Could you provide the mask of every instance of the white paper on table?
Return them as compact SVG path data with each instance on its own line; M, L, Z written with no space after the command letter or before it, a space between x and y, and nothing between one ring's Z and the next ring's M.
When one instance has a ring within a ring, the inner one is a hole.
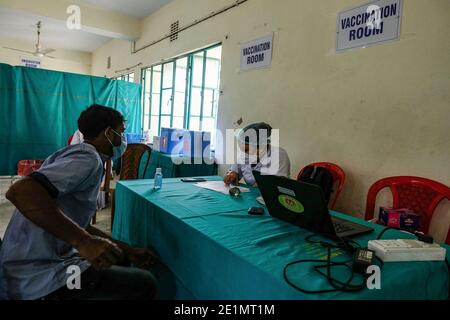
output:
M228 186L222 181L208 181L206 182L200 182L193 185L202 188L207 189L229 195L229 189L237 186ZM250 189L238 186L239 190L240 188L241 193L250 192Z

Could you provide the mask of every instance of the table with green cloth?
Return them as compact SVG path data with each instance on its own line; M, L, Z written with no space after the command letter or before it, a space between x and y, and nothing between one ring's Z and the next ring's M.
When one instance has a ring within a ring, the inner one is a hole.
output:
M165 271L155 271L162 291L167 290L164 299L244 299L274 299L346 299L448 299L449 277L446 262L407 262L385 263L381 272L381 290L364 290L357 292L335 292L323 294L305 294L288 285L283 276L283 268L287 263L301 259L326 259L328 253L324 247L304 241L311 232L272 217L267 212L262 216L249 215L247 211L249 207L260 206L255 198L260 195L258 188L250 188L250 193L243 193L238 198L198 187L191 183L185 183L176 178L164 179L162 190L152 190L153 180L119 181L116 191L116 213L113 229L113 237L134 246L153 248L160 254ZM289 280L307 290L318 290L331 289L327 279L313 270L315 262L292 266L288 271ZM354 238L361 246L366 247L368 241L377 237L383 227L332 211L333 215L375 227L375 232ZM384 235L384 239L410 238L414 236L394 230L389 230ZM343 267L333 270L333 277L345 281L349 274ZM346 253L336 249L333 253L333 260L345 260L349 258ZM222 177L212 176L207 180L218 180Z
M163 153L153 150L151 154L149 163L144 178L149 179L153 179L157 168L161 168L163 177L166 178L204 176L211 176L217 174L217 166L212 158L205 161L199 158L191 158ZM139 174L142 178L144 168L148 157L143 157L140 164Z

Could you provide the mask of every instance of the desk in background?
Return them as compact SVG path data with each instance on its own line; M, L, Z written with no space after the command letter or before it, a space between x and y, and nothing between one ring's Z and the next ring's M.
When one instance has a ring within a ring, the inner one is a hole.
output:
M161 153L157 151L152 150L148 167L144 177L147 179L153 179L157 168L162 168L162 173L164 178L188 177L212 176L217 174L217 165L215 164L213 159L211 159L210 164L202 161L198 164L194 164L197 159L193 159ZM145 157L141 160L140 171L140 177L142 176L144 167L147 160ZM178 163L174 163L175 160Z
M165 179L162 190L152 191L152 180L119 182L117 186L116 218L113 229L113 237L135 246L155 248L170 271L168 283L174 284L173 292L164 298L187 299L245 299L373 299L447 299L449 282L447 268L444 262L426 262L386 263L382 269L381 290L365 290L355 293L304 294L290 287L283 278L283 267L294 260L326 258L325 248L303 241L310 232L272 217L266 212L264 216L252 216L246 213L249 207L260 206L255 199L260 194L256 188L236 199L213 191L202 189L176 179ZM318 275L306 263L289 269L290 280L312 290L329 289L326 279ZM368 240L374 239L383 228L372 224L376 232L355 238L362 246L367 246ZM385 238L407 238L411 236L395 231L385 233ZM337 213L332 214L362 223L370 224L361 220ZM159 279L164 289L166 279ZM212 181L221 177L207 177Z

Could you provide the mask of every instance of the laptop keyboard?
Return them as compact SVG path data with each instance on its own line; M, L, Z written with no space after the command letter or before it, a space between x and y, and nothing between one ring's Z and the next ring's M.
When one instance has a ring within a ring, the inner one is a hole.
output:
M347 225L342 223L333 221L334 228L337 234L342 233L353 230L353 228Z

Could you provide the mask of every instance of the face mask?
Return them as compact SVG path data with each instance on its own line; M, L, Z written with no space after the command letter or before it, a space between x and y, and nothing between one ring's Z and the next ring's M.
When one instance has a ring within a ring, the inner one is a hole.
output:
M109 160L111 159L111 157L105 154L101 153L99 153L99 155L103 163L104 163Z
M105 134L105 135L108 141L109 141L113 148L113 155L111 159L114 161L115 161L122 157L127 147L127 142L125 137L123 134L121 135L115 131L111 129L113 132L121 137L121 144L118 146L114 146L114 145L111 141L106 135L106 131Z
M253 164L257 164L258 160L258 155L250 152L248 154L241 150L239 150L238 153L238 164L246 164L244 165Z
M264 141L261 141L258 148L258 141L256 132L245 132L241 129L236 136L238 143L239 148L238 153L238 164L242 164L249 165L247 164L256 165L260 161L265 154L265 150L267 146L270 142L270 138L267 138L267 131L265 134L260 132L260 138ZM247 152L244 150L247 149Z

